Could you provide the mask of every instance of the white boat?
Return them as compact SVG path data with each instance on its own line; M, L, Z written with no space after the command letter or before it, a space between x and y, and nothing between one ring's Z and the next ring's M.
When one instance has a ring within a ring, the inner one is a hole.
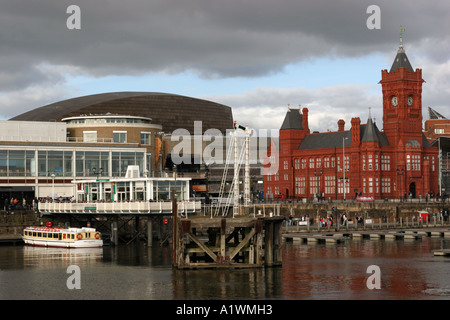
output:
M28 227L23 230L22 238L26 245L46 247L80 248L88 248L103 247L103 241L101 238L101 233L97 232L95 228L81 227L83 228L69 228L65 229L63 228L43 227Z

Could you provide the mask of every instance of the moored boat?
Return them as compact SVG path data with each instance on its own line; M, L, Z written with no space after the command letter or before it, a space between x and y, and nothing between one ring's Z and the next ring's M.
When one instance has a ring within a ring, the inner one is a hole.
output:
M101 233L94 228L83 227L81 228L55 228L46 226L48 227L28 227L23 230L22 238L26 245L48 247L79 248L86 248L103 247L103 241L101 237Z

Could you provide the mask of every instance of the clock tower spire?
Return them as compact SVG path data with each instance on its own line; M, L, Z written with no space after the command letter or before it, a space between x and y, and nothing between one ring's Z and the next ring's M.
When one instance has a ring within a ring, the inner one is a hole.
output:
M421 69L413 69L403 46L403 35L404 29L401 29L399 46L396 56L389 72L386 70L382 70L382 78L380 82L382 86L383 100L383 128L390 145L394 145L405 144L409 142L422 145L422 83L424 82Z

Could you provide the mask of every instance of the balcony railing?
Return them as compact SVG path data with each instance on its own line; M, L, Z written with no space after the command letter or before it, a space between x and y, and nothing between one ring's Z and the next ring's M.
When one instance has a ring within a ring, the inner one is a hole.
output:
M161 202L91 202L85 203L63 202L53 202L39 203L38 208L42 214L69 213L73 214L77 213L120 214L126 213L139 214L170 214L172 211L172 201L165 202L159 201ZM181 214L187 213L188 214L199 212L201 209L201 201L179 201L177 204L178 213Z

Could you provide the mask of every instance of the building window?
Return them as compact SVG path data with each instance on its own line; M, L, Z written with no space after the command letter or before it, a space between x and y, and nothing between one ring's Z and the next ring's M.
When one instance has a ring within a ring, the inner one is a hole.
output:
M415 171L420 171L420 156L418 155L412 155L412 170Z
M127 132L125 131L113 131L113 142L116 143L126 143L127 141Z
M434 128L434 133L437 134L444 134L444 129L442 128L436 128L435 130Z
M381 184L382 189L381 192L384 193L390 193L391 191L390 182L390 178L388 177L384 177L386 178L381 178Z
M97 143L97 131L83 131L83 142L88 143Z
M310 158L309 161L310 159L309 163L309 167L310 169L314 169L314 158Z
M378 170L378 156L376 153L375 158L375 170L379 171Z
M345 171L349 171L349 156L345 156L344 159L344 165Z
M289 180L289 175L288 174L284 174L284 180L287 181Z
M373 179L374 178L370 177L368 179L368 191L369 193L373 193Z
M267 197L272 196L273 196L272 191L272 187L270 186L268 187L267 188Z
M299 169L300 167L300 159L295 159L294 162L294 167L295 169Z
M336 177L334 176L326 176L324 177L325 183L325 194L334 194L335 192Z
M363 193L366 193L366 178L363 178Z
M319 188L320 187L319 178L321 177L317 176L310 176L310 194L318 194L319 192Z
M279 187L277 186L275 186L274 190L274 194L278 194L276 195L280 194Z
M366 168L366 159L365 155L362 155L362 170L364 170L365 172Z
M335 161L335 157L332 157L331 160L331 164L332 168L334 168L336 164Z
M151 141L150 138L150 132L141 132L141 138L140 136L141 144L144 145L148 145L152 144L149 142Z
M36 162L35 159L35 151L13 150L0 150L0 176L36 176L35 167Z
M342 178L341 177L338 181L338 193L344 193L344 179ZM349 187L350 183L348 178L346 176L345 183L345 193L349 194Z
M436 157L432 156L432 171L435 171L435 158Z
M145 154L138 152L112 152L112 176L121 177L125 176L127 169L129 165L135 165L139 166L139 170L142 175L144 171L144 158ZM103 156L102 159L103 161Z
M372 170L372 154L369 154L368 157L368 170Z
M330 161L329 157L325 157L324 160L324 166L325 168L329 168L330 162Z
M304 169L306 168L306 162L307 162L306 158L303 158L301 162L302 162L302 164L301 168Z
M49 176L53 174L56 176L73 176L72 160L73 156L72 151L38 151L38 176Z
M288 162L286 159L284 162L284 168L285 170L289 169L288 166Z
M316 168L320 168L322 164L321 165L322 160L321 162L322 159L320 157L316 159Z
M306 184L306 180L304 176L302 177L296 177L295 180L295 192L297 196L300 195L305 194Z
M390 156L388 155L381 155L381 170L386 171L390 171Z

